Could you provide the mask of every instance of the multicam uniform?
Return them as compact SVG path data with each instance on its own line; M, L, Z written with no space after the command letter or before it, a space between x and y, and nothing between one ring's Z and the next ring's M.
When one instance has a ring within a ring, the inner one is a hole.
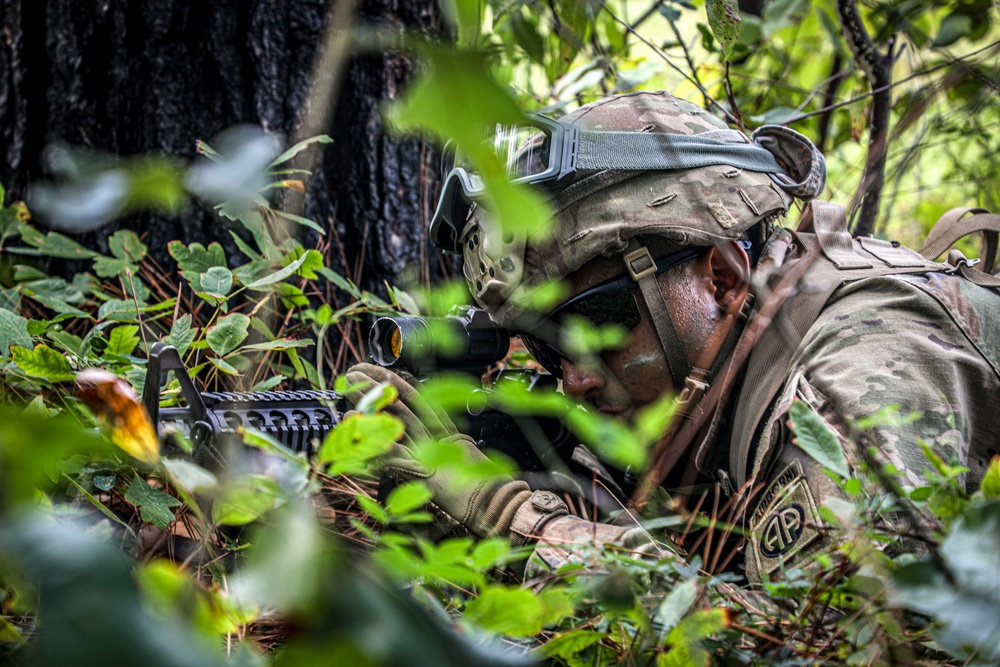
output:
M930 466L918 443L925 442L946 459L956 459L970 469L963 480L969 493L977 489L990 459L998 453L1000 370L1000 294L945 272L863 279L840 288L798 346L779 395L757 443L733 449L724 478L739 486L749 477L765 477L769 480L748 520L747 570L752 581L771 573L804 549L821 545L823 538L813 526L822 523L815 509L827 498L842 493L823 468L792 443L786 413L794 399L802 400L845 437L850 433L846 422L870 416L887 406L899 405L899 414L919 413L914 421L898 420L873 427L867 434L885 458L901 472L903 484L918 486L925 483L924 470ZM843 438L849 460L857 457L849 438Z
M454 226L455 249L464 253L465 276L475 300L505 327L530 331L529 295L535 286L566 277L597 258L622 257L654 320L675 388L686 387L697 371L714 385L716 369L696 369L677 380L677 354L662 320L670 317L654 274L640 266L679 248L712 246L741 240L765 251L772 270L755 272L758 309L766 306L771 289L787 299L772 326L761 332L746 361L741 392L702 414L727 417L711 421L690 453L698 467L735 492L749 480L766 481L760 500L745 513L752 532L747 561L751 580L773 571L804 548L819 544L817 506L839 491L819 465L792 444L784 422L793 398L801 398L845 436L847 419L865 417L892 403L924 415L912 424L876 427L873 436L912 483L918 483L925 464L916 439L923 438L969 465L968 486L975 487L992 452L1000 411L994 409L1000 354L1000 328L990 325L1000 313L1000 295L946 274L951 270L890 243L873 239L852 240L831 204L814 203L813 218L793 234L774 227L794 199L811 200L821 193L825 180L824 160L805 138L785 128L762 128L748 138L696 106L660 92L610 97L566 116L583 131L705 136L711 141L756 144L772 154L786 173L714 164L693 168L626 168L608 166L581 171L553 197L553 224L548 235L503 232L482 207L446 216L443 195L432 227L440 220ZM571 557L566 544L613 542L639 548L649 540L640 529L594 523L568 515L566 506L551 492L530 490L525 483L507 478L484 481L473 489L454 489L439 472L420 468L402 443L387 458L386 469L404 478L423 478L440 509L479 536L505 536L518 546L536 541L534 566L555 568ZM408 425L424 421L418 395L391 406ZM348 376L352 383L366 379L393 382L383 369L358 366ZM469 440L465 449L470 457L482 456ZM399 382L401 397L413 392Z

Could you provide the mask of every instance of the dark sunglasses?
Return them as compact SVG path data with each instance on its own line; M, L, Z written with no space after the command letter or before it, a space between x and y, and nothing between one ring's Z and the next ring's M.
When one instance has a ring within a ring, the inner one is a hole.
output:
M561 378L562 359L572 360L571 356L563 352L553 341L558 340L563 324L571 317L581 318L594 327L621 326L630 331L638 325L642 318L634 290L638 284L629 274L600 284L581 293L561 304L541 320L532 332L519 334L526 348L543 367L554 375ZM701 255L704 247L692 247L670 254L655 261L654 275L658 275L672 268Z

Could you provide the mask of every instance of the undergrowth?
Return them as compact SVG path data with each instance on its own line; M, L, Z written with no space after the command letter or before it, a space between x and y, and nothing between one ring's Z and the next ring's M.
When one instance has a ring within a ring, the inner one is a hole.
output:
M401 425L380 410L394 397L380 388L308 458L252 430L244 433L247 446L222 468L198 466L181 448L163 449L129 390L143 391L148 350L157 340L176 346L202 390L345 386L328 380L360 356L360 317L398 310L410 297L393 289L388 303L327 268L335 242L305 249L262 197L246 205L225 204L219 209L244 256L228 259L218 244L170 244L177 271L155 265L137 234L123 230L110 237L111 256L101 255L58 233L38 231L21 203L0 210L0 256L8 275L0 293L0 514L0 657L13 664L304 665L351 660L353 664L520 664L531 659L569 665L993 664L1000 659L1000 462L994 461L979 493L966 495L961 468L928 450L927 485L908 489L873 446L845 476L830 472L845 494L820 509L831 546L778 573L762 586L748 586L740 574L740 526L716 488L689 511L679 507L647 524L666 543L685 545L659 560L611 546L583 545L575 563L541 578L519 581L520 562L528 555L503 541L431 536L427 489L417 482L398 486L379 503L373 462L401 432ZM568 418L577 436L606 453L640 457L663 423L650 413L636 433L596 416L582 416L559 395L531 395L498 393L508 407L541 409ZM86 260L92 267L68 279L47 275L31 257ZM422 453L437 465L462 466L442 449ZM451 382L436 395L463 398L470 385ZM160 393L164 406L177 399L176 380ZM269 167L277 174L288 153Z

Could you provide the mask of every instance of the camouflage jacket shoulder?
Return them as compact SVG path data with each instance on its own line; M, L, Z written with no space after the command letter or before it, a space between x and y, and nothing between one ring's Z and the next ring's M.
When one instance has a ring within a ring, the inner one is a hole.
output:
M1000 393L1000 294L944 273L868 278L840 287L799 344L760 436L746 456L754 478L766 480L753 512L749 513L748 573L753 580L778 568L803 550L817 547L824 539L814 527L822 523L816 508L827 498L842 493L820 465L792 443L786 415L795 399L803 401L841 435L849 462L855 459L848 424L896 404L901 414L917 413L916 419L877 426L868 433L911 486L922 485L927 463L918 442L928 443L945 459L956 458L970 470L964 481L970 491L977 489L989 461L1000 449L1000 415L996 398Z

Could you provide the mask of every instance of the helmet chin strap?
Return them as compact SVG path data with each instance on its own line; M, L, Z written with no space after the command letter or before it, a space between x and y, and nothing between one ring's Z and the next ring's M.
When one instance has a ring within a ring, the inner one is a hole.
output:
M731 353L742 327L733 328L711 370L693 367L689 363L682 343L676 329L657 281L655 263L648 249L633 238L623 259L629 274L639 286L650 314L667 362L673 386L678 393L676 400L678 414L687 418L694 414L701 399L709 388L710 383L721 364Z

